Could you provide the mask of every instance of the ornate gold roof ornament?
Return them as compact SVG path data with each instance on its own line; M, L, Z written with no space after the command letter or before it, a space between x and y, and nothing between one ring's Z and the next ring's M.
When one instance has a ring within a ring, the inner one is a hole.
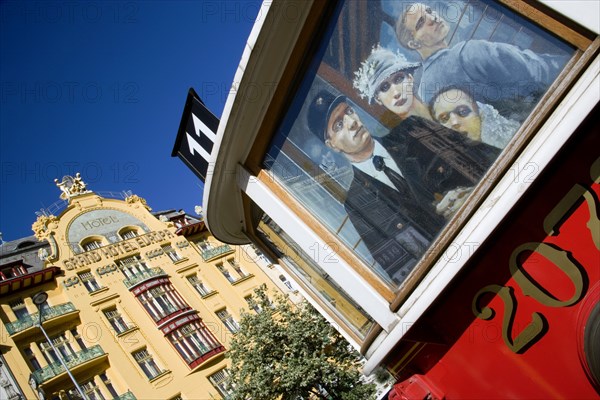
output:
M146 200L145 199L134 194L133 195L126 197L125 200L127 203L132 204L138 202L143 206L150 211L151 211L151 209L147 204Z
M54 179L55 184L59 187L62 192L60 196L61 199L66 200L70 199L72 197L86 193L90 193L92 191L87 190L87 186L83 181L81 177L79 171L74 177L67 175L63 177L61 182L58 181L58 179Z
M56 227L56 225L52 226L49 230L49 225L57 222L58 218L53 215L39 215L36 221L32 225L32 229L36 238L41 241L47 238L49 231Z

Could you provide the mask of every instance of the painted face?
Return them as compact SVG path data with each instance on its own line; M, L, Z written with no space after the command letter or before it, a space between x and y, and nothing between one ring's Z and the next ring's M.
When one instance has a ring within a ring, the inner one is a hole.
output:
M440 94L435 101L433 109L433 117L444 126L465 134L471 139L481 141L481 118L476 109L473 101L469 95L458 89L452 89Z
M342 152L351 157L355 155L360 156L363 152L367 152L372 148L373 140L370 134L363 125L355 111L348 103L340 103L334 109L331 114L327 124L327 131L328 137L325 143L335 151Z
M412 75L404 71L398 71L390 76L380 84L375 97L377 102L396 114L402 116L407 114L412 107L414 99L413 94L413 83L414 83Z
M449 27L445 20L441 17L427 5L420 3L414 3L407 12L405 24L408 30L412 32L414 42L421 46L429 47L437 44L443 41L446 37L449 31Z

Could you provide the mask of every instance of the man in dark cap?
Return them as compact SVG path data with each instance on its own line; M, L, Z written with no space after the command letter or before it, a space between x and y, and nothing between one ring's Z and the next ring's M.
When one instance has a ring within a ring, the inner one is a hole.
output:
M326 146L342 154L352 163L354 174L345 202L345 208L351 221L374 258L395 282L399 283L403 281L446 223L444 216L450 216L466 198L498 154L498 150L484 144L473 142L451 130L422 118L410 117L380 139L374 138L360 120L351 101L344 96L336 97L325 91L317 94L311 104L307 116L310 129L323 140ZM452 210L436 210L435 204L442 204Z

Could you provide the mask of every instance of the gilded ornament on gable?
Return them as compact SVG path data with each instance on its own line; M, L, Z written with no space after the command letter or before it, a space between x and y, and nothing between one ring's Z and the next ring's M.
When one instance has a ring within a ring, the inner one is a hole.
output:
M40 241L48 236L49 232L48 228L50 224L58 221L57 217L53 215L40 215L37 219L32 225L32 229L36 238Z
M127 203L132 204L138 202L142 204L146 209L151 210L151 209L147 204L146 200L145 199L134 194L135 195L128 196L125 200Z
M59 187L62 192L60 198L64 200L67 200L74 196L86 193L91 193L87 189L87 185L83 181L81 177L79 171L74 177L67 175L62 177L62 181L59 182L58 179L54 179L55 184Z

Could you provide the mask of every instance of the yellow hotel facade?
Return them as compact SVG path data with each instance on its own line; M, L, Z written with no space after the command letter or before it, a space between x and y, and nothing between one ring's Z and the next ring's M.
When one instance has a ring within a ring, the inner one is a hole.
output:
M124 200L101 196L88 190L78 175L58 182L66 208L57 216L42 213L32 227L36 236L2 244L0 256L0 301L2 372L7 383L0 391L0 397L10 399L200 399L222 399L228 396L224 383L229 361L225 356L231 339L237 330L241 312L260 312L252 300L253 290L265 284L270 292L277 288L255 261L263 258L250 247L230 246L217 241L206 229L202 220L175 210L153 213L145 200L135 195L124 196Z

